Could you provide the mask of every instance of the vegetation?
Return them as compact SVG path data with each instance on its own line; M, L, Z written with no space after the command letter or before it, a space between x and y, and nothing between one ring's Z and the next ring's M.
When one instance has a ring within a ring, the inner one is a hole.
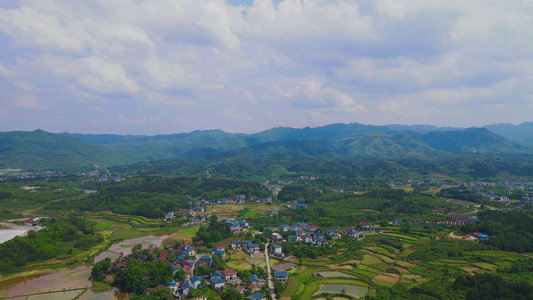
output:
M485 244L494 246L501 250L508 251L513 251L521 253L526 252L533 252L533 233L531 229L533 226L533 216L531 213L518 211L490 211L484 211L479 213L480 223L465 225L462 229L463 232L480 232L494 237L482 242Z
M46 260L57 257L63 254L67 255L72 254L73 250L78 249L87 249L103 241L103 235L95 231L95 222L89 222L82 218L73 216L68 218L58 218L44 219L40 221L40 225L47 227L39 232L29 231L27 238L17 237L0 245L0 255L2 259L0 262L0 272L7 274L17 272L23 267L32 262Z
M55 202L45 206L46 210L57 210L74 209L84 211L112 211L119 214L144 216L150 218L157 218L162 217L168 212L191 207L188 202L192 199L189 195L213 200L240 194L255 195L262 197L269 195L268 191L262 186L256 183L233 180L219 179L210 179L200 180L189 177L181 177L170 179L158 177L147 177L120 184L109 184L100 192L80 200L72 201L64 200Z

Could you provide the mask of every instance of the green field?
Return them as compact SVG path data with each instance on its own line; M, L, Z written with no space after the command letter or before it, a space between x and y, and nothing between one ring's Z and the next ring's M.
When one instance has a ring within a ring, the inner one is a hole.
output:
M191 228L179 229L178 232L188 234L192 234L196 233L199 229L199 227L189 227Z

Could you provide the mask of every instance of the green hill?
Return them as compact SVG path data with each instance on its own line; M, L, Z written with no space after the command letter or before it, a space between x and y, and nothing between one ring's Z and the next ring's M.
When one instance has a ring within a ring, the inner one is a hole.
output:
M422 140L434 149L443 151L454 152L494 153L525 153L532 150L516 142L512 141L492 132L485 128L468 128L468 129L457 131L434 131L422 135Z
M45 132L41 130L36 130L31 132L8 132L0 133L0 168L20 168L26 170L73 170L91 168L96 165L103 166L107 166L139 160L137 156L130 153L121 153L116 150L105 147L101 145L89 143L75 138Z
M533 154L532 148L506 138L484 128L470 128L462 130L433 131L425 133L404 130L396 131L386 126L376 126L354 123L350 124L333 124L321 127L297 129L291 128L275 128L255 134L233 134L218 130L195 131L190 133L151 136L135 135L122 136L113 135L52 134L39 130L31 132L8 132L0 133L0 168L21 168L27 170L73 170L91 168L95 165L106 167L119 164L177 158L186 158L205 162L210 160L275 157L309 157L333 159L359 159L363 157L377 159L415 158L419 160L435 161L436 158L455 153L502 154ZM432 128L425 125L415 125L415 129L421 131ZM402 129L412 128L408 126Z

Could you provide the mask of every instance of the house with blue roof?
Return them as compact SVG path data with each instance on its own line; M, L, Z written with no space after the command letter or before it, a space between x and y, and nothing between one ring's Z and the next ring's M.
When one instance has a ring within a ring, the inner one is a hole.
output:
M330 236L334 239L337 239L341 237L341 235L337 230L333 229L329 229L325 231L325 234Z
M210 278L221 278L221 273L218 271L214 271L210 272Z
M323 238L317 238L315 242L317 246L326 246L327 244L327 240Z
M218 288L220 289L224 288L225 284L225 282L222 278L218 277L215 277L210 279L210 286L212 289L216 289Z
M200 257L199 260L203 262L207 265L210 265L211 264L211 260L212 260L211 256L207 255L204 255Z
M212 254L217 255L218 255L222 257L222 259L225 259L226 257L226 252L223 250L218 250L216 251Z
M182 293L186 295L188 294L188 290L190 287L189 281L186 281L181 287L181 289Z
M260 254L260 249L258 245L259 244L249 244L248 246L243 248L244 252L249 255L256 255Z
M245 298L248 300L266 300L266 295L261 293L256 293L251 295L250 295Z
M231 240L230 245L232 249L232 250L236 251L237 250L242 250L242 242L240 241L232 241Z
M202 278L196 275L192 277L190 281L190 286L195 289L199 288L201 284L202 280Z
M259 279L257 275L253 274L249 276L249 280L251 284L255 285L259 284Z
M289 235L288 238L288 242L297 242L298 240L298 236L294 235Z
M270 245L270 255L274 257L280 258L284 256L284 255L282 251L282 247L279 245L274 244Z
M300 229L302 228L298 225L290 225L289 230L290 231L302 230Z
M307 234L302 237L302 242L308 244L308 243L312 243L313 241L313 239L311 235Z
M359 238L360 234L358 230L353 230L348 233L348 237L355 238Z
M285 282L287 279L287 272L283 271L275 271L274 274L274 278L281 282Z
M313 238L316 239L320 238L324 238L324 234L320 232L317 232L313 233Z

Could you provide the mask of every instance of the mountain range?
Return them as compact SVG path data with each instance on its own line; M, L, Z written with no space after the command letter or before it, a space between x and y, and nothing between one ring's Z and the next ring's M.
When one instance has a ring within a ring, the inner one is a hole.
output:
M280 127L253 134L227 133L221 130L207 130L176 134L147 136L143 135L133 135L50 133L40 130L29 132L16 131L0 133L0 168L21 168L27 170L75 170L92 168L96 166L107 167L120 164L176 158L202 159L221 158L231 159L249 157L317 157L335 159L348 159L364 157L376 159L388 159L408 156L423 159L431 159L449 154L533 154L533 121L519 125L501 124L489 125L482 128L464 128L438 127L430 125L393 125L379 126L354 123L348 124L333 124L320 127L299 129L287 127Z

